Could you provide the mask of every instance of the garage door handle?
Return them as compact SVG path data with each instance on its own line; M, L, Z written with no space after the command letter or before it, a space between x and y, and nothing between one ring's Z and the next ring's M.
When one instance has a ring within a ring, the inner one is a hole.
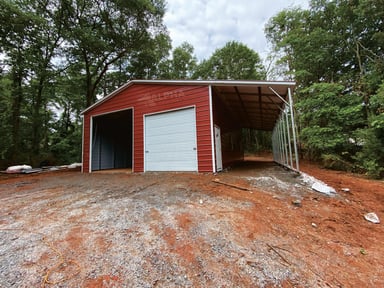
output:
M149 153L148 149L147 151L146 149L145 153Z
M195 151L198 149L195 147L192 149Z

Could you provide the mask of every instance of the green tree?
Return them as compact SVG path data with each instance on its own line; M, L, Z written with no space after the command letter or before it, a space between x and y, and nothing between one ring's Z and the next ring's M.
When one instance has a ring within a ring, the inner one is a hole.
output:
M169 53L171 49L171 40L168 34L163 33L154 37L154 39L149 39L149 42L145 46L130 54L129 59L125 63L126 71L122 73L124 78L125 83L128 75L128 79L154 79L161 78L162 71L164 62L168 61ZM124 71L121 68L120 71Z
M174 49L172 53L172 60L170 61L169 74L169 79L188 79L192 78L197 66L197 58L193 55L194 49L192 45L186 42L184 42L179 46Z
M369 75L374 65L383 62L382 43L384 25L382 20L384 5L381 1L367 0L363 1L355 0L350 1L340 0L332 1L312 0L308 10L296 9L289 9L281 11L275 16L271 18L265 28L267 39L272 43L274 52L280 56L278 62L286 65L288 75L293 75L300 85L307 86L317 82L333 82L342 81L346 86L350 86L356 89L363 89L362 84L365 76ZM381 81L376 81L372 91L376 90Z
M300 125L303 127L300 135L303 142L305 143L303 147L310 158L315 159L329 160L331 158L339 158L348 162L359 148L358 144L359 140L355 138L354 131L365 124L362 104L362 97L354 93L349 93L345 91L343 85L332 83L316 83L300 92L302 99L297 105L298 113L300 113Z
M376 94L371 97L370 106L370 111L372 112L369 116L369 126L364 129L359 129L356 133L357 137L363 141L362 150L357 153L356 158L358 164L360 168L367 172L368 175L374 178L380 178L384 176L384 105L384 80Z
M0 51L5 56L4 60L10 81L9 94L10 92L10 108L9 117L3 125L9 126L11 139L9 146L7 158L11 161L19 161L21 152L26 150L22 145L21 139L25 139L21 133L24 119L23 110L26 99L26 94L25 87L28 80L32 76L33 66L36 63L34 57L35 48L34 45L38 38L39 32L38 27L42 20L39 16L27 10L22 10L28 2L22 1L12 1L0 0L0 38L1 40Z
M43 158L57 157L66 161L79 156L81 134L79 113L99 97L107 94L132 77L140 77L155 78L159 63L169 54L170 40L162 21L165 5L163 0L120 1L78 0L74 1L62 0L0 0L0 52L3 59L0 82L2 111L0 129L4 133L0 142L1 158L10 163L21 162L29 162L35 165Z
M384 2L371 0L354 0L350 1L340 0L311 0L309 9L305 10L293 8L282 11L270 19L265 29L267 38L272 44L274 57L278 59L277 64L285 67L285 75L297 81L298 85L296 96L296 101L301 109L298 114L301 125L301 138L303 145L311 149L309 154L317 158L325 154L336 156L342 160L361 167L365 166L363 156L356 155L368 155L368 149L380 157L380 149L374 149L381 140L377 131L373 132L372 123L378 123L373 120L377 115L371 102L375 100L375 94L384 79L384 24L382 20L384 16ZM328 102L335 107L339 121L329 120L332 125L319 125L318 121L308 121L310 115L312 120L321 117L326 117L325 113L329 107ZM347 91L344 97L332 97L336 99L345 98L344 102L335 102L330 99L323 103L324 109L320 108L306 111L311 108L311 101L319 105L327 93L339 95L339 90ZM345 133L351 134L352 129L358 129L357 143L361 144L359 148L355 146L351 148L345 142ZM362 111L355 115L360 124L350 126L351 121L345 118L349 111L356 112L358 98ZM311 89L318 92L311 94L312 98L320 97L318 99L307 99ZM329 91L330 88L335 89L335 83L340 86L338 90ZM343 109L336 109L342 103ZM329 86L314 86L325 84Z
M245 44L233 41L228 43L222 48L216 50L208 60L205 60L200 63L194 76L201 79L240 80L255 80L264 79L266 75L265 71L258 53L249 48Z
M384 78L384 22L381 20L384 19L384 1L368 0L361 0L355 10L356 16L361 26L359 35L356 37L355 48L356 57L358 58L361 78L359 84L361 89L364 90L367 102L369 102L369 96L374 95L379 88Z
M47 125L50 131L49 138L50 147L49 148L49 154L46 159L53 164L66 164L80 161L81 157L82 125L81 112L85 106L85 96L84 98L85 85L82 75L79 75L78 71L74 65L72 65L56 76L54 85L55 89L51 100L49 103L49 107L56 112L53 116L51 121Z
M31 154L40 157L40 149L48 150L48 122L50 121L52 113L48 108L48 104L53 94L52 83L53 83L56 71L53 59L58 56L60 45L63 41L63 26L65 22L65 18L64 8L59 1L53 0L39 0L29 2L24 9L31 11L38 15L40 20L36 28L38 32L31 47L34 60L31 69L32 70L30 83L30 99L31 107L29 113L31 116L31 125L32 129L31 138Z
M113 0L109 1L87 0L83 0L71 1L65 0L66 10L68 12L66 26L68 47L67 48L68 62L71 63L81 64L86 88L85 95L87 107L92 104L97 100L97 90L103 78L109 70L123 58L129 59L130 55L142 49L145 50L146 45L151 45L151 41L160 34L165 33L165 28L162 23L162 19L165 9L165 4L162 0L154 1L141 0L135 1L127 1Z
M0 136L1 134L0 141L0 166L7 165L7 156L9 155L10 143L12 143L11 130L11 126L9 120L10 119L11 107L11 81L7 76L9 75L4 75L0 74Z
M284 77L292 80L303 74L302 77L306 77L307 72L303 71L297 72L298 68L296 68L298 60L296 55L301 53L297 51L301 49L305 50L306 45L300 42L303 36L306 35L308 28L308 23L309 13L310 12L296 8L294 9L287 9L280 12L275 16L270 19L265 28L266 39L271 43L273 47L270 58L276 60L275 67L279 67L279 72L278 77Z

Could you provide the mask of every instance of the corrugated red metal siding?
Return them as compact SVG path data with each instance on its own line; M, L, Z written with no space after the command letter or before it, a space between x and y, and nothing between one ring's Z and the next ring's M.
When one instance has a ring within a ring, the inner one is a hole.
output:
M229 166L232 162L240 161L244 159L244 151L242 145L242 141L241 128L235 118L233 118L231 114L222 101L217 95L213 95L213 112L214 124L220 127L221 133L222 155L223 166L225 167Z
M84 114L83 172L89 172L89 157L90 121L90 117L102 114L134 107L133 110L134 133L133 137L134 145L134 155L133 172L144 172L144 115L159 112L194 106L196 107L196 119L198 166L199 172L213 172L212 155L211 130L209 104L209 88L206 86L189 86L142 84L135 84L128 87L110 99Z

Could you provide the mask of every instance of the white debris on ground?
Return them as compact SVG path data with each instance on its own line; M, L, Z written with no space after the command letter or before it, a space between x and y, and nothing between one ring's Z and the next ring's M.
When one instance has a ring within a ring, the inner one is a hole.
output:
M333 187L329 186L320 180L316 179L316 178L305 173L301 172L301 177L302 182L311 187L312 190L325 194L330 195L336 194L336 190Z
M322 193L329 195L334 194L336 193L335 189L325 184L317 182L315 182L312 186L311 188L316 191Z
M14 174L18 174L16 173L23 174L38 173L48 171L55 171L65 169L75 169L80 168L82 167L82 163L73 163L69 165L54 166L50 166L39 168L32 168L32 166L23 164L24 165L19 165L9 166L5 171L1 171L1 173Z
M372 212L365 214L364 217L366 220L375 224L379 224L380 222L380 220L376 213Z
M251 183L252 186L258 188L262 188L266 191L274 193L281 191L290 191L290 194L296 196L301 195L303 188L305 189L310 188L311 190L331 196L336 194L336 190L330 186L318 179L300 171L299 178L297 173L288 173L287 174L285 170L283 174L281 170L280 170L275 167L267 169L263 169L264 176L258 175L255 177L247 176L249 177L242 177Z
M68 169L72 169L81 168L82 167L82 163L73 163L67 166Z
M261 176L259 177L243 177L247 180L251 182L254 186L261 187L269 187L273 189L277 188L282 190L289 189L291 185L291 184L281 180L274 176Z
M8 173L19 173L24 170L31 169L33 168L29 165L22 164L24 165L16 165L8 167L6 171Z

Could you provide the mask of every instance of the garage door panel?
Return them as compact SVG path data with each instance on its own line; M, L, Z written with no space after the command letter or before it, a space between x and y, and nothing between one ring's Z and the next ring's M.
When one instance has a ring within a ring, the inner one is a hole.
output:
M150 162L150 166L148 171L196 171L194 170L188 170L188 167L190 167L195 164L194 161L182 161L177 157L175 157L173 153L168 154L164 153L163 156L168 157L166 164L163 160L155 159ZM189 155L192 156L194 155Z
M156 134L158 134L169 131L169 129L172 125L172 130L184 131L184 129L190 127L190 123L194 121L194 119L191 119L186 122L181 122L181 120L177 119L173 120L179 122L170 122L166 124L165 124L160 121L162 121L164 120L160 119L158 121L154 122L147 122L147 125L150 125L151 128L155 130L153 132ZM157 122L159 121L161 122L159 123Z
M152 170L148 170L146 171L150 171L165 172L170 171L170 170L165 168L162 162L155 163L155 161L152 165ZM176 163L170 163L172 168L171 172L172 171L187 171L188 173L188 170L185 170L185 165L178 162Z
M171 125L188 125L190 122L195 120L195 117L190 117L192 116L187 114L183 112L178 115L173 116L163 115L159 116L158 114L152 115L150 115L146 117L147 121L147 124L149 124L155 128L163 127L163 126L167 127ZM179 113L179 111L175 111L171 112L163 113L164 114L168 114Z
M147 147L150 146L154 145L156 146L160 144L173 145L180 145L184 144L191 145L191 142L194 142L195 139L193 137L189 137L189 135L182 133L184 134L178 134L177 138L174 137L174 134L168 133L167 134L161 135L151 136L151 139L147 139ZM193 148L195 147L190 147Z
M174 137L175 134L177 133L178 136L177 139L179 138L183 140L184 138L187 143L188 140L188 142L194 139L194 137L195 136L191 135L191 131L187 131L185 130L189 127L184 127L183 130L179 131L179 130L176 131L168 127L166 130L160 131L159 130L151 134L151 136L145 140L147 140L149 144L150 143L154 141L156 142L164 138L166 139L167 136Z
M156 129L163 128L161 127L167 128L171 125L174 125L175 127L184 126L188 126L192 120L193 122L194 120L194 118L189 117L186 119L178 117L175 117L175 119L168 119L161 117L159 118L153 119L147 122L147 124L151 125L154 128L158 128ZM153 115L151 116L146 116L149 117L154 117L157 115ZM178 113L176 112L168 112L171 113Z
M161 162L162 159L166 159L169 163L170 161L175 162L183 162L187 161L193 157L195 153L187 151L181 151L179 152L183 152L184 156L184 158L183 156L184 161L180 161L180 157L175 153L171 152L167 152L159 151L157 157L152 157L152 161L155 162Z
M196 131L195 109L191 108L159 114L151 115L145 117L145 166L146 171L197 171Z
M156 152L160 153L163 152L173 152L171 153L176 154L179 152L188 152L195 153L194 147L191 147L190 144L186 143L182 142L184 143L159 143L150 148L146 149L147 152L145 153ZM178 155L178 157L183 157L182 155Z

